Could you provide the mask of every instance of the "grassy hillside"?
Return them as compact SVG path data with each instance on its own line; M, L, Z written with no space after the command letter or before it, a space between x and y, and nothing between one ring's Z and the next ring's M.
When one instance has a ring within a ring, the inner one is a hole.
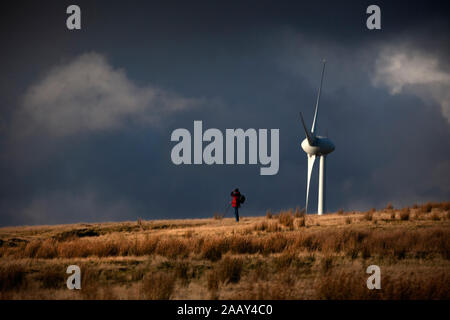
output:
M242 218L238 224L231 218L222 219L219 215L209 219L143 221L131 222L0 228L0 298L5 299L450 299L450 202L421 205L397 210L389 206L385 210L362 212L339 212L322 216L304 215L298 210L289 210L258 217ZM67 290L65 282L67 278L66 267L72 264L80 265L82 272L82 290ZM371 264L380 265L382 290L367 290L365 269Z

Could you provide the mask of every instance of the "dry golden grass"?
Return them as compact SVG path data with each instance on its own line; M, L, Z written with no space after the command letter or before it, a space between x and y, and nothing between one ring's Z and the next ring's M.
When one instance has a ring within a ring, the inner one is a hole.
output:
M0 228L0 299L280 299L449 299L450 249L450 203L430 203L397 210L390 206L380 211L373 209L367 212L340 212L321 216L307 215L297 208L274 213L268 211L264 217L245 217L237 224L232 218L146 221L139 219L134 222ZM69 264L78 264L82 272L82 290L69 291L65 286L66 269ZM372 263L382 268L382 291L367 290L365 268Z
M142 291L141 293L144 298L154 300L167 300L171 298L175 287L176 275L172 272L152 272L147 274L144 278L142 282Z
M409 220L410 216L410 209L408 208L403 208L400 212L400 219L404 221Z
M328 273L318 281L317 299L334 299L355 300L360 299L369 300L373 299L394 300L409 300L450 299L450 286L449 288L450 274L445 270L441 270L434 274L424 274L417 270L397 270L392 268L388 268L386 274L382 279L382 286L381 290L368 290L366 284L366 278L362 269L352 268Z
M279 220L280 224L281 224L292 230L294 227L294 223L293 225L294 218L291 211L286 212L282 211L284 212L280 212L278 220Z
M6 263L0 267L0 288L2 292L17 289L23 289L27 285L26 270L24 264L14 263Z

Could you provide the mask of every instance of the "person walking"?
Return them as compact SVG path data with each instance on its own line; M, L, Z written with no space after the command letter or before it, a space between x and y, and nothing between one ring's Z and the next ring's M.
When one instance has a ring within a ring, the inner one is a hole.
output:
M241 202L241 195L238 188L235 189L235 190L231 192L232 201L231 203L235 210L235 216L236 222L239 222L239 209Z

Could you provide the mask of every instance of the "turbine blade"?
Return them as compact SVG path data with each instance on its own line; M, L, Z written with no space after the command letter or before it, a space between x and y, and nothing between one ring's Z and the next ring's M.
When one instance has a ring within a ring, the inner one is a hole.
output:
M308 207L309 191L311 176L314 165L315 160L316 156L314 155L309 155L308 153L308 164L307 183L307 187L306 198L305 213L307 213Z
M310 134L306 126L301 112L300 113L302 123L305 133L307 139L309 144L312 146L314 143L314 139Z
M318 113L318 109L320 100L321 90L323 82L324 73L326 61L324 59L323 62L323 67L321 76L321 80L316 103L315 111L311 132L313 135L314 136L315 134L317 122Z

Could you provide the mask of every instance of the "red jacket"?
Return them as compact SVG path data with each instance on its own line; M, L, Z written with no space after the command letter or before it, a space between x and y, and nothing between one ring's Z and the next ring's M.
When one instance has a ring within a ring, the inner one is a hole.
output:
M240 206L240 200L241 196L240 192L233 192L235 191L231 192L231 197L233 197L231 204L232 204L232 207L236 207L239 208Z

